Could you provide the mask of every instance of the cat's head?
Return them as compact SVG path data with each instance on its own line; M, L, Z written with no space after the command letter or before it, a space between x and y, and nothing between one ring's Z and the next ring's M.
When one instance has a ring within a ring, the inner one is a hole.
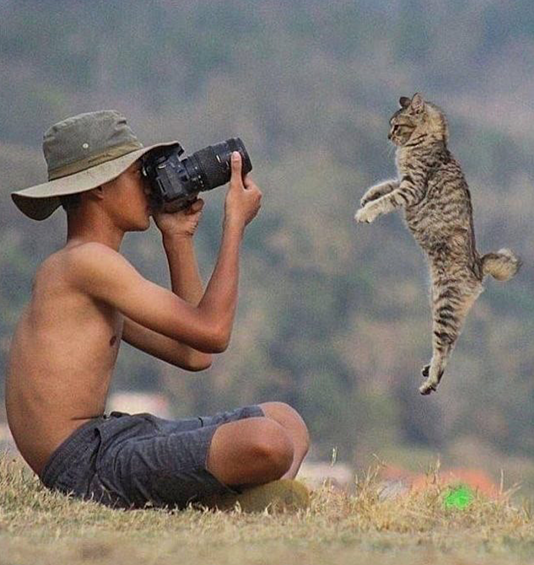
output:
M396 146L404 146L409 142L422 144L439 140L448 141L448 129L446 117L441 109L432 103L425 101L420 93L416 93L411 99L407 97L401 97L399 101L400 109L395 112L390 120L390 130L388 137Z

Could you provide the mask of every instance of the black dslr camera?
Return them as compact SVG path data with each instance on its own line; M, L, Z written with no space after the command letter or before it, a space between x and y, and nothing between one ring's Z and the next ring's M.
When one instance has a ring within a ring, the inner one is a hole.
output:
M223 142L202 149L180 160L180 156L185 152L182 146L178 144L172 147L158 148L148 153L142 157L142 172L149 182L151 189L150 199L153 209L163 209L168 212L175 212L186 208L196 200L199 192L211 190L228 182L231 176L231 166L230 161L232 152L237 151L242 155L242 172L243 176L252 170L252 166L249 156L243 143L240 138L231 138Z

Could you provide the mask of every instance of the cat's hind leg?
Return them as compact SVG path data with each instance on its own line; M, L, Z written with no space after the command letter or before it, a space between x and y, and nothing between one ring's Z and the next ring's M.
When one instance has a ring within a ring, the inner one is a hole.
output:
M433 289L433 302L432 306L433 322L433 354L430 364L422 368L422 374L426 379L419 389L421 394L427 395L436 390L442 378L452 351L464 325L467 314L482 291L482 286L478 282L468 285L464 281L440 286Z

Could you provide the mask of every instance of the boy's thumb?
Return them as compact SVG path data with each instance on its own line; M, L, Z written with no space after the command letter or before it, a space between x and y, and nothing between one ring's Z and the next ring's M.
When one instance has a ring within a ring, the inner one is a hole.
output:
M241 156L239 152L238 151L234 151L231 156L231 164L232 172L237 173L239 173L241 169Z

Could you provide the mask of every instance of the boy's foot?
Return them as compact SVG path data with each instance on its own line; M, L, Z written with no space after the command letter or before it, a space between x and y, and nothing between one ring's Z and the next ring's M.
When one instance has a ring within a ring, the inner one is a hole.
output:
M240 494L227 494L218 496L214 496L203 502L204 506L220 510L232 510L238 504L243 512L262 512L266 509L277 511L294 511L308 508L310 503L309 491L306 486L296 480L286 479L280 479L259 486L248 488Z

